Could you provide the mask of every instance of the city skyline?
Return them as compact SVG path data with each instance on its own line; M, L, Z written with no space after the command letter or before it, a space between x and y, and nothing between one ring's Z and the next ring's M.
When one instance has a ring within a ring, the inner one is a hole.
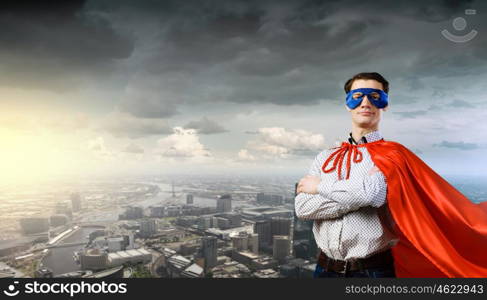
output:
M355 1L194 1L157 3L148 1L76 1L60 5L47 3L34 7L9 5L0 14L5 33L0 40L1 77L0 144L0 163L5 171L0 176L3 182L37 181L44 177L164 174L275 174L294 175L306 173L314 157L322 150L346 138L351 126L344 102L343 83L360 71L378 71L390 81L390 108L384 115L380 129L386 139L401 142L417 154L441 175L484 175L487 126L485 122L487 101L482 84L487 75L485 24L486 3L479 1L444 2L438 1L390 5L385 0L367 4ZM453 32L452 22L457 16L467 19L466 32L474 28L480 33L468 43L455 43L443 37L440 30L447 29ZM465 9L476 9L476 15L465 15Z

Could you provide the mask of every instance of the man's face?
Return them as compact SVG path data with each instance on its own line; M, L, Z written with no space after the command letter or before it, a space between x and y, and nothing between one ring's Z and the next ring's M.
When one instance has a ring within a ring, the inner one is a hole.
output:
M350 111L352 118L352 122L357 126L361 128L373 128L377 126L380 120L382 111L383 110L385 111L387 107L382 109L380 109L373 105L371 101L369 100L367 95L365 95L363 101L355 109L351 109L347 107L347 110ZM383 90L383 84L373 79L370 80L358 79L352 83L351 90L362 88L370 88Z

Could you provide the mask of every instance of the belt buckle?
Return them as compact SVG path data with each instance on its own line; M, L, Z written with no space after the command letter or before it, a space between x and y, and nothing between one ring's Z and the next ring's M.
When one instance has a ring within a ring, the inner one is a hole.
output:
M345 260L345 263L342 271L337 272L344 275L344 276L346 275L349 262L348 260Z
M327 257L326 259L325 270L325 271L329 272L330 271L331 261L332 261L331 259Z

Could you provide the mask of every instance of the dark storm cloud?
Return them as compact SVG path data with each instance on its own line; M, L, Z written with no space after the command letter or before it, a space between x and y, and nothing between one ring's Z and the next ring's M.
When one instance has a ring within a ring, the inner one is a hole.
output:
M168 124L167 120L159 119L138 118L126 113L115 112L108 115L98 124L97 129L111 134L116 137L140 138L155 135L165 135L170 134L174 131Z
M86 13L83 9L85 1L2 1L0 8L0 26L2 30L0 37L0 66L1 70L0 81L2 85L37 87L58 90L70 89L80 81L86 81L98 76L102 73L110 71L115 61L129 57L133 49L133 44L131 40L116 33L106 19L99 15Z
M214 134L226 132L228 131L222 126L216 122L207 118L208 117L204 117L200 120L196 121L192 121L186 124L184 127L188 129L190 128L192 129L196 129L199 134Z
M420 98L420 91L426 88L425 77L445 78L485 72L487 35L481 33L473 41L463 45L455 45L441 37L439 24L462 14L465 8L477 8L479 13L468 22L472 28L482 28L485 4L476 1L337 1L297 1L102 1L78 2L58 19L56 10L48 8L30 18L14 9L2 14L1 24L12 29L6 37L0 38L0 44L3 62L17 79L24 74L26 79L39 85L51 81L60 85L80 74L84 80L100 80L100 74L118 71L127 78L127 96L118 103L118 109L142 118L166 118L178 115L183 105L205 104L218 102L245 103L271 103L279 105L314 105L324 100L343 99L343 82L355 73L362 71L378 71L388 78L399 103L408 101L401 94L413 89Z
M418 99L425 97L418 92L428 86L422 79L427 76L453 77L482 71L478 59L482 59L481 51L476 50L484 47L485 39L479 35L470 45L459 48L443 38L440 33L442 27L435 24L448 21L463 13L466 8L476 8L480 5L471 1L410 1L401 3L386 1L363 2L353 1L200 1L167 2L161 7L151 2L140 4L127 4L131 11L157 19L161 29L159 34L152 34L159 43L153 43L153 52L141 60L138 66L140 79L157 80L161 83L153 88L161 94L162 107L177 107L183 104L224 102L247 103L271 103L281 105L314 105L323 100L334 100L343 98L342 85L349 77L360 71L380 71L392 82L403 82L404 86L393 86L399 103L406 102L412 98L399 97L402 90L415 90ZM143 110L143 104L136 112L139 116L150 117L155 110ZM137 83L133 83L132 88L144 91ZM150 13L157 11L163 15L159 18ZM180 78L176 85L172 84L174 77ZM478 20L483 12L479 7ZM128 9L120 8L129 16ZM169 115L166 110L160 117ZM137 101L129 98L125 102Z
M481 147L477 144L473 143L457 142L442 141L442 142L438 144L436 144L432 145L436 147L453 148L461 150L472 150L480 148Z

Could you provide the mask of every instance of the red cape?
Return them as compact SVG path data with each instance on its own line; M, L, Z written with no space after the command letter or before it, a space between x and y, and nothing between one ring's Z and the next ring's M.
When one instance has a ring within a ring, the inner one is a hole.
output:
M429 167L413 153L399 143L387 141L379 141L364 144L370 154L375 165L379 168L386 178L387 184L387 202L396 226L400 241L393 249L396 273L396 277L487 277L487 201L479 205L473 203Z

